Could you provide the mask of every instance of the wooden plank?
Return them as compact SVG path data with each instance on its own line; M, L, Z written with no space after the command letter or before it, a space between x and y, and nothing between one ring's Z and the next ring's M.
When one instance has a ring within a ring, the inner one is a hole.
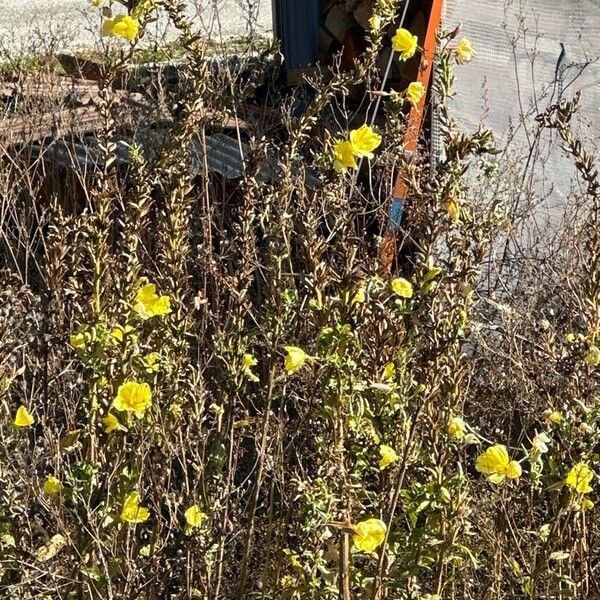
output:
M2 130L0 134L0 145L7 146L30 141L37 141L49 137L61 137L69 135L75 135L97 130L102 127L103 121L94 106L86 106L73 109L66 109L34 115L17 116L6 119L2 124Z
M51 79L36 80L29 77L19 81L0 84L0 98L9 102L12 107L16 109L23 106L31 106L31 101L47 103L54 102L57 106L70 107L83 106L96 101L99 97L97 84L93 82L76 81L65 77L55 77Z
M17 93L22 95L47 98L56 94L81 93L93 93L98 91L97 83L91 81L75 80L69 77L59 76L46 79L28 77L12 82L3 82L0 86L0 95L11 95Z
M57 138L83 134L98 131L104 127L104 120L94 105L88 105L74 108L58 109L38 114L19 115L7 118L0 122L0 146L6 147L15 144L41 140L48 137ZM140 94L123 96L117 99L115 109L118 114L117 126L121 128L131 126L143 120L155 120L156 114L152 106L140 100Z

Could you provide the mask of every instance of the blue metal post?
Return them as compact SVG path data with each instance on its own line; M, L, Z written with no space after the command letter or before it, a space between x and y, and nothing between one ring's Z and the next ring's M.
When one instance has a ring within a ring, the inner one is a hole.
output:
M285 57L284 66L288 72L297 69L306 68L315 64L317 55L319 24L320 26L320 0L273 0L273 7L275 34L280 41L282 51Z

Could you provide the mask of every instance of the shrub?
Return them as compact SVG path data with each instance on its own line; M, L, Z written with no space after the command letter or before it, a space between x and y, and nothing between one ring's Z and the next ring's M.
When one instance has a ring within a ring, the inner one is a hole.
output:
M0 588L7 597L40 598L492 598L589 597L598 592L594 471L597 467L599 285L598 181L592 160L569 127L577 102L563 102L540 116L540 127L556 129L586 185L581 204L586 216L573 238L581 241L546 273L540 266L515 283L504 279L496 248L513 222L498 193L487 202L473 190L496 185L496 151L490 131L461 134L449 113L455 42L443 37L435 92L445 152L433 172L427 160L409 161L401 154L405 97L388 97L381 134L351 126L334 140L322 124L355 84L376 82L377 31L355 70L312 82L314 95L307 109L281 132L247 139L252 151L240 182L224 185L202 163L197 174L189 167L190 148L209 133L214 114L229 115L261 82L240 70L212 71L204 43L193 31L180 4L164 1L138 7L139 28L160 3L178 32L185 57L175 120L159 134L159 148L150 156L143 136L129 148L129 175L117 172L110 70L99 84L106 125L99 142L104 168L85 190L90 208L73 210L63 197L38 213L28 263L18 259L10 221L2 222L5 245L1 303ZM383 232L395 169L402 170L410 187L409 218L400 229ZM22 203L35 215L36 189L20 191L18 165L2 165L5 215ZM381 240L395 240L394 274L382 268ZM276 156L276 176L266 183L258 177L260 165ZM383 23L394 20L389 2L377 2ZM115 59L121 66L135 54L135 41ZM524 284L544 286L543 293L523 295ZM134 39L138 30L129 22L124 37ZM32 229L22 226L17 239L28 240ZM322 182L315 190L309 180L317 171Z

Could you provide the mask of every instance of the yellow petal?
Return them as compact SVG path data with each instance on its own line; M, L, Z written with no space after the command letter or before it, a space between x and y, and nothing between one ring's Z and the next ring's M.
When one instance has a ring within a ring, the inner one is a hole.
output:
M249 369L257 364L257 359L251 354L247 353L243 355L242 365L242 369L244 370Z
M581 510L585 512L586 511L593 509L595 505L593 501L589 500L588 498L584 498L581 503Z
M355 527L355 533L353 537L353 542L356 549L369 553L374 552L378 546L384 542L387 528L384 522L379 519L373 518L357 523Z
M155 316L165 316L171 312L170 301L170 297L165 295L159 296L156 292L156 286L151 283L147 283L138 290L133 308L142 319L146 320Z
M395 294L403 298L410 299L413 295L413 288L411 283L407 280L403 278L396 278L391 281L391 287Z
M476 53L472 47L471 42L466 38L462 38L459 42L455 52L456 59L457 63L462 64L470 62L476 54Z
M152 352L147 355L143 358L146 368L146 372L151 373L158 372L160 368L161 356L158 352Z
M191 506L185 511L184 516L187 524L191 527L199 527L206 516L206 514L202 512L199 506L195 504Z
M385 445L381 445L379 449L380 454L381 458L379 462L379 469L383 470L395 462L399 459L399 457L392 447Z
M366 298L366 289L363 287L359 287L361 288L358 288L354 295L352 299L352 303L355 304L361 304L365 302Z
M119 421L115 415L111 413L108 413L107 416L103 417L101 421L105 427L105 433L110 433L120 428L120 424Z
M284 365L287 372L290 373L294 372L300 369L305 363L308 357L304 351L301 348L293 346L284 346L287 353Z
M586 462L579 462L569 472L565 481L566 485L573 488L577 492L583 494L590 493L592 490L590 484L595 474Z
M402 60L406 60L411 58L415 55L418 45L418 40L417 36L413 35L407 30L403 28L399 28L396 32L395 36L392 39L392 46L394 51L398 52Z
M133 42L138 35L139 29L139 22L135 19L128 15L121 15L116 17L113 21L111 29L112 29L112 35L124 38Z
M374 157L373 151L381 144L382 139L381 135L377 134L371 127L365 124L359 128L350 132L350 143L353 154L358 157L365 157L370 159Z
M392 362L388 362L384 367L382 375L382 379L384 380L388 380L394 378L396 371L395 364Z
M409 101L413 106L417 106L421 101L425 93L425 85L421 82L411 82L406 90L406 96Z
M560 425L564 420L564 417L560 411L552 411L548 416L548 420L552 423L556 425Z
M139 506L139 494L136 492L131 492L125 499L120 517L123 521L131 523L141 523L148 519L149 515L149 511L147 508Z
M447 428L447 432L450 437L454 439L460 440L464 438L466 433L466 425L463 419L459 417L452 417L448 423Z
M480 472L486 474L491 474L498 473L504 475L510 461L506 447L502 445L494 445L488 449L477 458L476 463L476 469Z
M522 472L522 468L519 462L512 460L508 465L505 472L506 477L510 479L515 479L521 476Z
M43 484L43 488L44 492L48 495L54 495L59 493L62 491L63 487L60 481L56 477L52 476L48 476Z
M14 419L13 424L17 427L28 427L34 423L34 418L24 405L21 405L17 410Z
M139 383L135 381L127 381L119 386L117 395L113 401L112 405L116 410L121 411L133 412L137 418L142 418L146 410L151 406L152 400L152 392L150 386L146 383Z
M357 169L358 167L351 143L349 141L341 140L335 143L333 153L334 151L334 169L339 173L343 173L349 168Z
M73 348L81 348L86 346L87 340L87 335L83 330L79 330L70 336L70 343Z

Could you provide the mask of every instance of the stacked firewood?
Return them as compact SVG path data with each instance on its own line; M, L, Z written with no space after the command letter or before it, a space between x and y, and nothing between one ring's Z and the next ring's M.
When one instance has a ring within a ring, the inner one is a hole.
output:
M322 0L322 18L319 36L319 53L318 57L320 65L329 65L339 62L341 69L351 69L355 61L366 48L369 27L369 20L373 14L375 0ZM407 61L401 61L394 55L388 82L390 89L402 90L412 81L416 80L421 56L417 53L413 58ZM413 7L408 13L403 26L412 32L422 41L425 34L427 23L427 1L413 2ZM384 46L378 60L379 69L383 74L392 52L391 42L399 23L395 23L388 27L384 36Z

